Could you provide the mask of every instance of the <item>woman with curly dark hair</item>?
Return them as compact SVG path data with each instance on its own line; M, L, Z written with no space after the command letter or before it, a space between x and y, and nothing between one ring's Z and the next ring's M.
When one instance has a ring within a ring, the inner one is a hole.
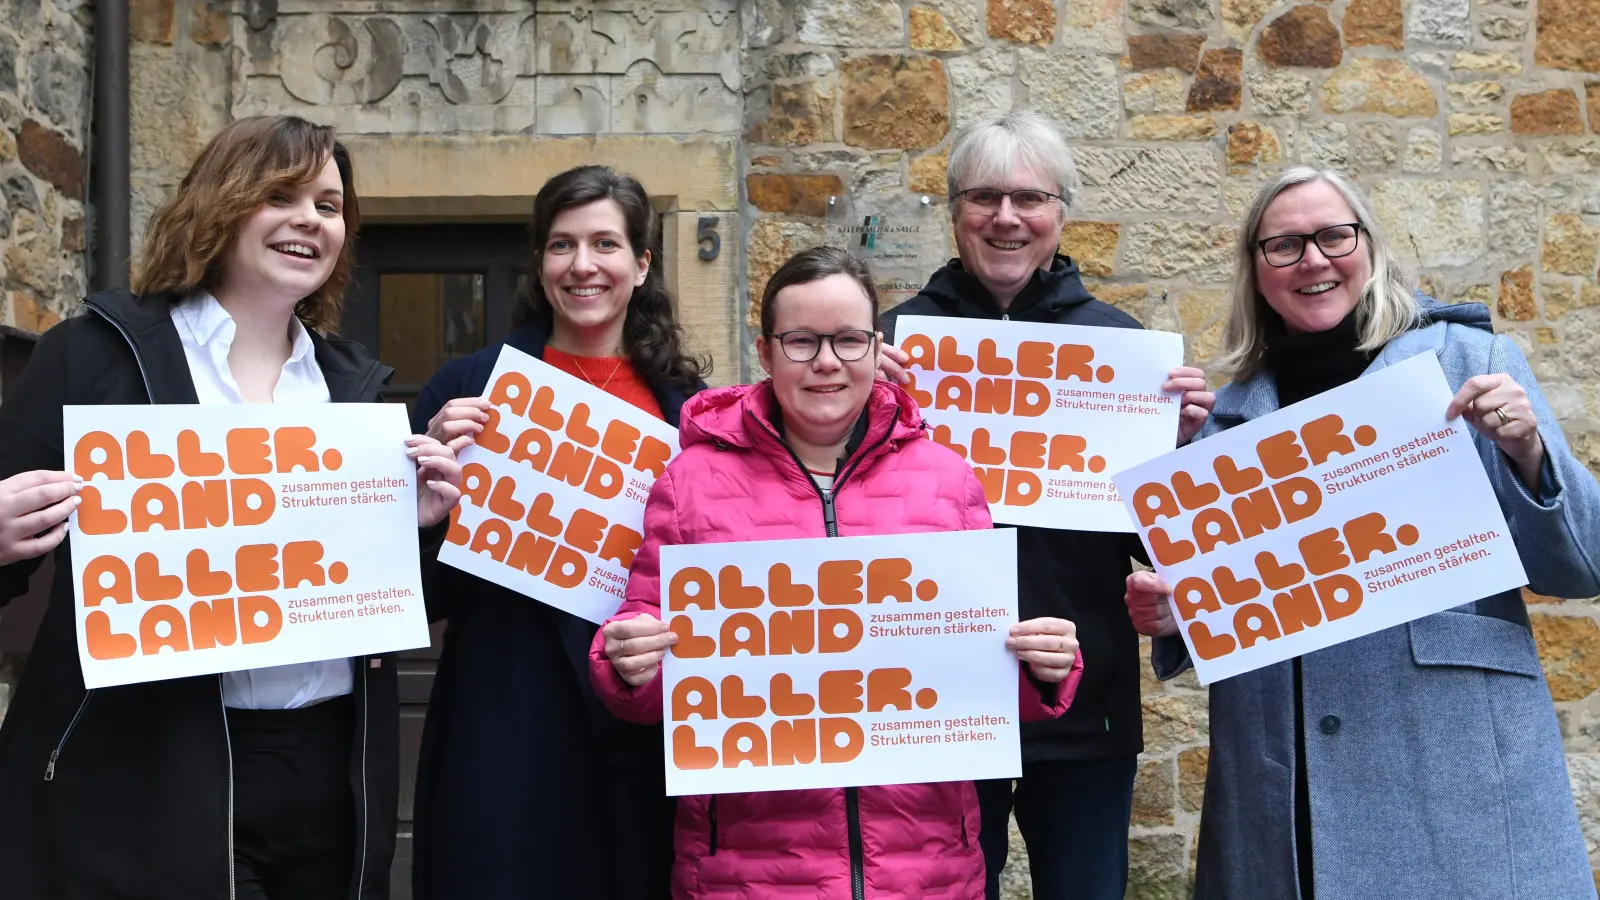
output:
M431 617L449 619L424 734L417 786L414 896L421 900L467 897L521 898L571 897L628 899L666 897L671 848L671 804L665 797L663 751L658 729L622 723L600 707L588 682L587 654L594 624L458 570L440 566L425 587ZM682 403L701 388L709 365L685 353L673 303L660 272L660 223L640 182L603 166L583 166L556 175L542 187L533 204L531 284L506 343L677 426ZM414 411L414 426L458 450L470 443L487 419L483 394L501 346L449 363L424 386Z

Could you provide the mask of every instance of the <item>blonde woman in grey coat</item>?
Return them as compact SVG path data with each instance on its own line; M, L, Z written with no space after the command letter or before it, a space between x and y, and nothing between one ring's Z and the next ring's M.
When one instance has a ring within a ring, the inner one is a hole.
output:
M1211 745L1196 875L1197 900L1255 898L1321 900L1562 900L1597 896L1569 785L1558 724L1519 592L1513 590L1211 685ZM1418 354L1436 352L1455 395L1446 415L1465 417L1534 591L1564 599L1600 595L1600 485L1572 455L1526 361L1510 339L1493 334L1488 309L1475 303L1446 306L1419 295L1391 253L1361 191L1337 173L1298 166L1283 173L1255 199L1242 230L1224 364L1235 379L1221 391L1201 439ZM1151 572L1129 577L1126 601L1136 629L1155 638L1153 661L1157 676L1169 680L1191 665L1169 606L1169 587Z

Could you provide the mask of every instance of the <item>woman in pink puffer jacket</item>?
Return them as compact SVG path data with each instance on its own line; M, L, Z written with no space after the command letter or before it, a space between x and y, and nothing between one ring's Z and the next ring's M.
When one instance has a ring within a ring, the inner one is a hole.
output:
M700 393L682 408L681 452L655 484L647 504L644 542L634 559L624 606L602 629L591 648L591 679L604 704L623 719L649 724L662 721L660 661L676 638L659 619L661 545L980 529L992 527L984 492L965 460L929 439L916 404L898 387L877 379L876 295L864 264L842 251L819 248L800 253L773 276L763 297L761 355L771 381ZM979 810L971 781L685 797L678 800L672 889L675 900L767 900L771 898L977 900L984 895L984 863L978 840ZM1060 716L1069 704L1081 672L1072 622L1038 618L1013 626L1006 643L1021 659L1021 717L1027 721Z

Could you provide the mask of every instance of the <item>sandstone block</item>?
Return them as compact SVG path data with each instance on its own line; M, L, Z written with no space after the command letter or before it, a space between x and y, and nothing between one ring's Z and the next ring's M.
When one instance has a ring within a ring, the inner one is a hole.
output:
M1358 58L1326 80L1322 89L1322 105L1325 112L1342 114L1359 112L1401 117L1429 118L1437 113L1437 104L1431 85L1425 77L1401 60L1391 59Z
M1449 135L1494 133L1504 131L1506 126L1505 121L1501 116L1488 114L1472 113L1454 113L1447 118Z
M1409 173L1434 173L1440 170L1443 152L1442 138L1439 133L1429 128L1417 127L1408 132L1406 149L1402 169Z
M130 39L138 42L161 44L171 44L173 39L174 11L174 0L131 0L127 13Z
M1489 249L1492 256L1504 259L1520 259L1532 256L1539 248L1539 199L1534 186L1527 181L1492 182L1489 195Z
M1152 832L1132 835L1129 840L1129 868L1127 897L1131 900L1179 900L1188 895L1185 847L1186 837L1182 833Z
M1600 233L1586 225L1580 215L1569 213L1558 213L1546 217L1541 262L1542 269L1546 274L1551 272L1584 277L1593 276L1596 270L1596 258L1600 243Z
M1175 305L1186 339L1186 362L1193 365L1206 366L1219 355L1229 308L1228 292L1220 290L1190 290L1178 294ZM1148 709L1145 721L1151 720Z
M40 303L26 292L12 290L9 294L11 304L11 325L23 331L35 334L42 334L60 321L61 317L45 305ZM9 250L7 255L8 261L10 257Z
M86 248L85 219L81 216L73 216L68 218L63 222L62 233L62 248L70 253L82 253Z
M190 28L190 38L194 43L205 46L220 46L226 44L229 38L230 18L227 4L218 0L209 0L193 7L191 11Z
M1131 67L1137 71L1168 68L1187 73L1193 72L1198 64L1205 37L1199 34L1157 34L1153 35L1130 35L1127 39Z
M1128 238L1123 253L1123 267L1126 272L1161 278L1184 278L1201 283L1227 282L1233 261L1234 242L1237 238L1237 228L1230 225L1217 225L1177 220L1165 221L1133 223L1127 226Z
M752 330L760 330L760 298L767 282L780 266L798 251L823 244L826 240L822 229L819 225L771 219L759 219L751 227L747 247L749 299L747 309L747 323Z
M949 27L967 47L976 47L985 44L985 30L984 13L973 0L915 0L918 4L941 15Z
M1114 270L1120 227L1117 223L1085 221L1071 221L1064 224L1059 251L1073 260L1083 274L1098 277L1110 277Z
M1537 28L1534 59L1537 65L1553 68L1590 72L1600 72L1600 0L1541 0L1537 5Z
M1585 103L1588 115L1588 121L1590 132L1600 133L1600 82L1590 82L1585 87L1586 98Z
M1146 25L1176 28L1202 28L1212 21L1214 14L1209 0L1129 0L1128 16L1134 21Z
M1504 100L1504 89L1501 83L1490 81L1476 81L1463 83L1450 83L1445 86L1450 109L1460 111L1475 109L1498 104Z
M964 45L941 12L921 6L913 6L909 13L910 41L912 49L936 52L949 52L961 50Z
M8 281L28 287L43 298L55 295L58 278L62 268L54 243L46 232L36 231L23 238L19 235L4 251L4 259Z
M1191 87L1186 108L1189 113L1240 109L1242 90L1241 78L1242 70L1242 51L1235 49L1206 50L1201 59L1194 82Z
M1013 106L1012 82L1016 71L1016 63L1013 53L998 48L951 57L947 63L949 87L955 113L954 126L958 128L977 120L1011 110Z
M1204 694L1164 693L1144 696L1142 703L1145 737L1145 753L1150 754L1165 753L1183 746L1203 742L1209 727L1208 705Z
M1501 276L1498 303L1498 312L1501 318L1511 321L1530 321L1537 316L1537 308L1533 290L1533 276L1532 269L1526 265L1504 272Z
M1216 119L1206 116L1145 115L1132 117L1129 122L1129 137L1135 140L1191 141L1208 140L1217 133Z
M1282 67L1336 68L1342 60L1342 50L1339 31L1335 28L1323 7L1309 4L1294 7L1268 24L1260 36L1257 47L1260 57L1270 65Z
M1057 23L1055 5L1051 0L987 0L988 33L990 37L1043 47L1050 45L1054 37Z
M44 49L33 54L28 65L31 70L31 98L34 105L45 114L56 127L68 130L83 128L87 132L84 112L88 89L88 68L84 63L51 49Z
M1577 95L1571 90L1557 89L1514 96L1510 104L1512 133L1530 135L1582 134L1584 130Z
M1111 60L1098 56L1051 55L1031 58L1023 61L1021 79L1029 89L1031 107L1055 120L1068 139L1115 137L1121 115L1121 107L1116 67Z
M1546 320L1555 321L1576 310L1600 306L1600 286L1590 282L1571 283L1546 281L1541 284L1541 294L1544 300Z
M890 48L906 45L906 36L901 7L896 0L795 0L794 14L798 39L800 43L839 47Z
M1208 765L1209 747L1197 747L1180 752L1177 759L1178 767L1178 790L1182 807L1185 811L1194 812L1200 811L1202 805L1205 781Z
M1276 5L1272 0L1221 0L1221 12L1225 33L1233 40L1244 43L1265 14Z
M1452 161L1456 166L1495 172L1522 172L1528 169L1528 157L1526 152L1514 147L1500 146L1455 147L1452 152Z
M873 149L920 149L935 146L949 131L949 92L943 67L939 60L926 57L885 54L846 59L842 64L844 116L844 139L847 144Z
M1272 129L1253 122L1241 122L1229 127L1225 151L1226 158L1230 164L1244 166L1276 163L1282 159L1281 145Z
M1400 149L1389 124L1381 122L1363 122L1352 126L1351 137L1350 167L1353 174L1368 174L1388 171L1399 158Z
M916 158L909 163L910 181L910 190L915 193L939 196L946 196L948 188L947 173L949 150L945 149L939 153Z
M1403 16L1400 0L1352 0L1343 15L1342 28L1346 43L1351 46L1379 46L1397 50L1404 49Z
M1163 212L1180 209L1204 215L1219 208L1220 169L1211 150L1170 147L1143 147L1121 148L1077 147L1076 154L1083 190L1077 210L1089 214L1129 211Z
M1131 824L1138 827L1169 826L1175 824L1175 799L1176 787L1173 771L1174 765L1171 759L1140 759L1134 785Z
M1440 44L1450 46L1466 46L1471 38L1470 0L1412 0L1406 23L1407 41L1413 44Z
M746 177L746 192L750 203L763 211L821 218L827 214L829 197L842 197L844 192L841 180L837 175L751 174Z
M1185 110L1188 87L1186 76L1168 72L1152 72L1130 76L1123 83L1123 101L1125 110L1130 114L1139 115L1166 113L1181 113Z
M82 197L85 168L83 155L66 136L50 129L29 118L23 124L17 140L18 156L24 167L37 176L49 182L69 197Z
M1126 49L1123 0L1068 0L1062 14L1059 44L1062 48L1086 50L1120 56Z
M1311 107L1309 79L1289 72L1268 71L1250 73L1249 82L1253 110L1258 116L1304 116L1309 114Z
M754 144L808 144L833 140L834 133L833 112L834 94L815 83L772 85L766 116L747 130L747 139Z
M1560 175L1579 175L1600 172L1600 140L1591 139L1579 142L1564 143L1553 143L1539 148L1545 168L1552 173Z
M1432 181L1405 179L1388 179L1377 183L1372 191L1374 213L1388 232L1391 246L1410 264L1427 268L1465 265L1481 257L1485 250L1486 203L1482 184L1477 181Z
M1452 71L1504 75L1521 73L1522 66L1517 54L1507 51L1473 51L1455 53L1450 64Z
M1526 37L1528 29L1527 19L1501 14L1490 14L1483 17L1479 25L1479 33L1487 39L1497 41L1520 41Z
M1533 632L1552 695L1557 702L1578 700L1588 696L1600 685L1600 627L1588 616L1568 616L1537 613L1530 616Z

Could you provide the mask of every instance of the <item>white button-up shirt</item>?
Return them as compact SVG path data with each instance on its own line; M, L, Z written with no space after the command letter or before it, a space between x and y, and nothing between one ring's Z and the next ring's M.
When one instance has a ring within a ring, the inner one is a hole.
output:
M227 360L237 326L232 317L210 293L205 292L172 306L170 314L180 337L200 404L235 404L245 402ZM252 709L293 709L352 692L353 684L351 660L337 659L223 673L224 704L230 707ZM293 348L274 389L273 402L289 404L326 403L331 399L327 383L315 359L311 338L298 319L293 319Z

